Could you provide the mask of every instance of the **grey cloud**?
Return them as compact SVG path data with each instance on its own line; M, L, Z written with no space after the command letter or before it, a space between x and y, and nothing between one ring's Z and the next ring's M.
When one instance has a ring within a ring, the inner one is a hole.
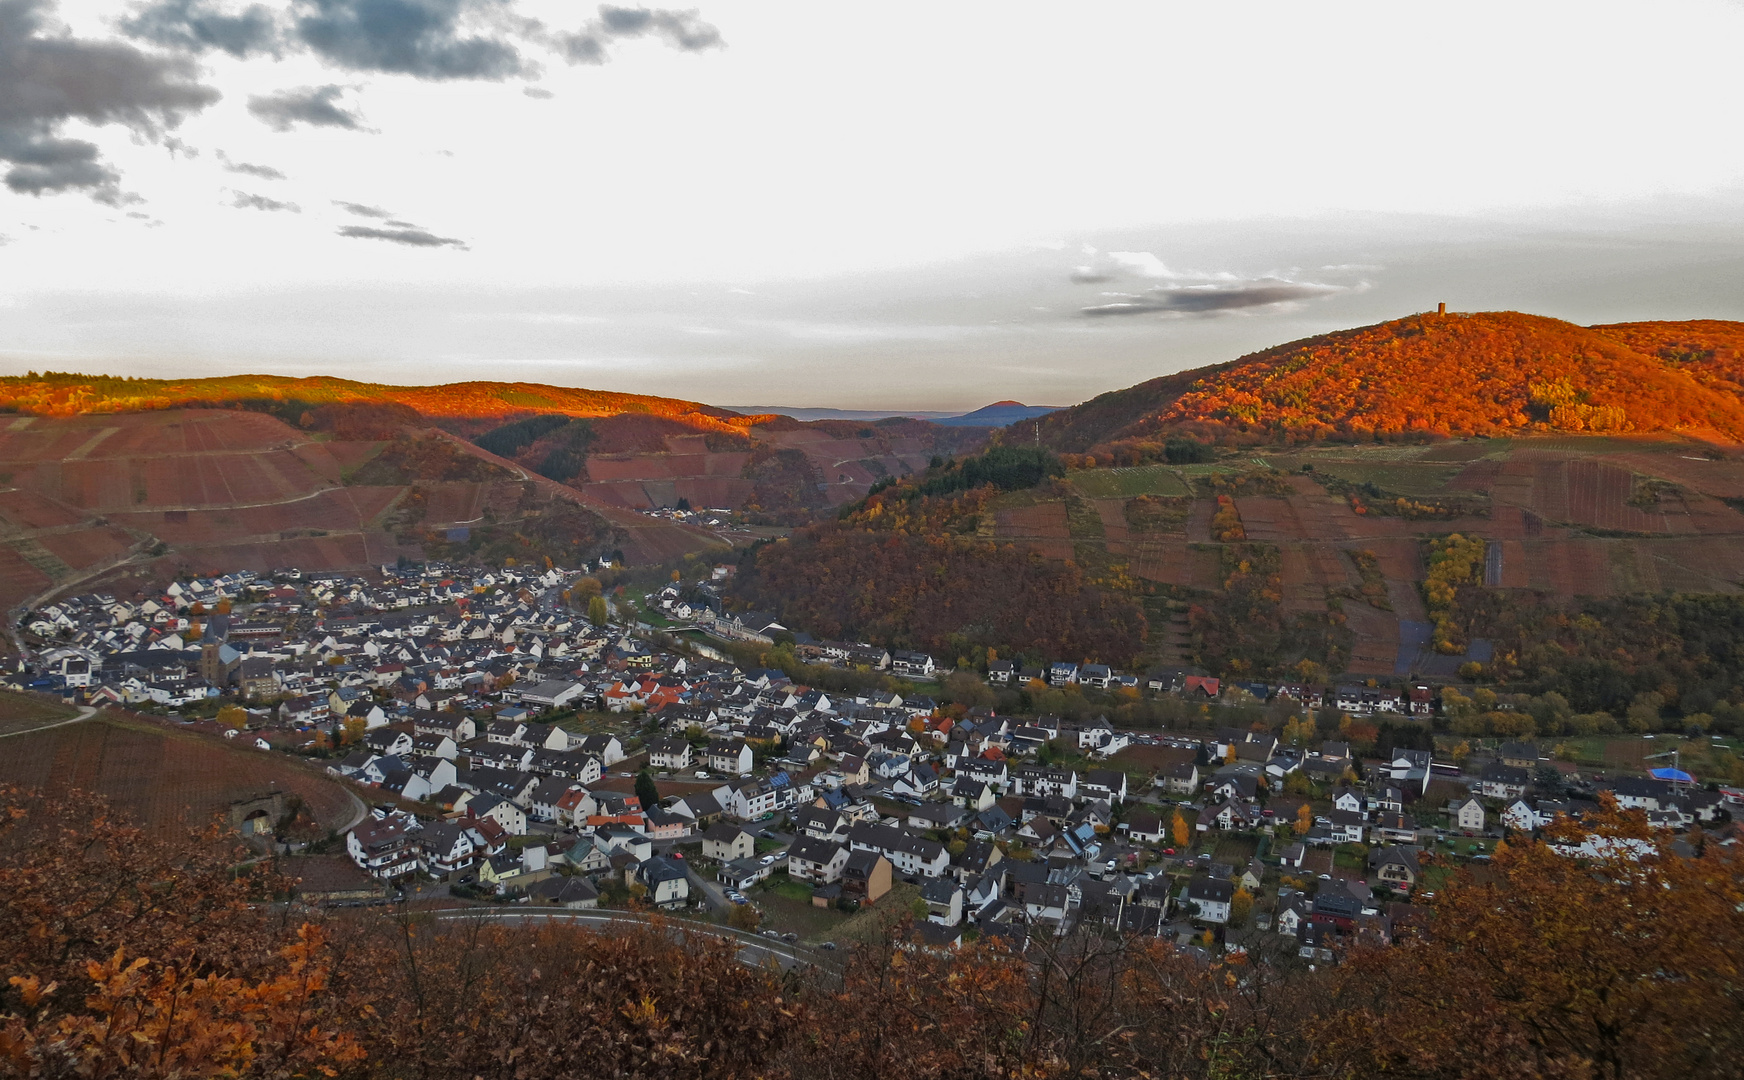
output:
M696 52L725 45L717 27L702 20L698 12L693 10L630 8L601 5L598 17L577 33L559 35L555 42L556 46L572 64L604 64L608 58L607 47L613 39L643 37L652 34L678 50Z
M336 127L354 130L362 130L361 117L336 103L345 89L337 84L280 91L270 95L250 97L248 111L277 131L289 131L297 122L319 127Z
M294 203L276 200L264 196L237 191L231 205L236 208L269 211L286 211L296 213L302 212L300 206Z
M277 54L280 50L280 33L274 12L259 4L250 5L237 14L225 14L205 0L160 0L137 9L133 16L120 22L122 31L132 37L165 47L198 54L218 49L240 59L260 53Z
M551 91L541 87L529 86L523 88L523 94L531 98L545 100L554 98L555 94Z
M226 162L225 168L231 172L269 180L282 180L286 178L285 174L279 170L268 166L243 162Z
M528 72L528 66L512 43L501 38L471 34L461 29L462 20L500 18L505 6L492 0L301 0L294 26L300 40L327 61L351 70L406 74L425 79L475 79L500 80Z
M447 238L438 236L416 226L393 228L381 228L357 225L344 225L337 230L338 235L351 238L379 240L413 247L437 247L450 246L463 250L467 249L465 242L457 238Z
M115 206L131 200L120 190L118 173L101 160L96 144L60 135L68 120L81 120L94 125L120 124L143 138L156 139L187 115L218 101L218 91L197 82L194 66L184 58L151 56L127 44L91 42L63 34L43 35L47 0L0 0L0 160L10 165L3 180L11 191L32 196L80 189L98 201Z
M1279 279L1260 279L1251 281L1194 285L1172 285L1155 288L1139 294L1127 294L1111 302L1081 308L1081 314L1094 317L1149 314L1199 315L1288 304L1327 296L1346 291L1345 287L1307 282L1292 282Z
M335 200L333 204L354 215L367 218L382 219L391 217L391 212L385 209L352 202Z

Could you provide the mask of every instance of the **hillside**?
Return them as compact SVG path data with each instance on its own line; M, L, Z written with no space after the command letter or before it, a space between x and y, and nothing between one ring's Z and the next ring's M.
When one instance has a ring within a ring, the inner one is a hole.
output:
M1739 353L1744 327L1727 322L1641 323L1589 327L1513 312L1422 314L1284 344L1225 364L1167 376L1099 397L1041 419L1041 438L1054 449L1074 453L1102 451L1119 464L1160 459L1167 435L1186 435L1230 445L1522 433L1677 433L1729 442L1744 440L1744 404Z
M804 423L778 414L745 415L685 400L524 383L473 382L426 387L373 384L326 377L299 379L252 375L188 380L132 379L50 372L0 378L0 410L44 419L148 414L189 408L264 413L303 433L346 442L387 442L413 430L438 426L530 472L569 486L600 506L632 511L687 507L744 510L776 522L797 523L826 508L862 497L875 482L924 468L932 456L972 449L985 440L984 429L944 427L899 417L873 421L820 420Z
M336 569L393 563L398 557L548 557L570 566L617 551L631 562L656 562L726 546L704 530L601 504L452 435L432 428L402 428L386 439L321 437L262 413L221 409L170 409L117 415L0 417L0 610L48 593L131 573L156 579L179 573L275 568Z

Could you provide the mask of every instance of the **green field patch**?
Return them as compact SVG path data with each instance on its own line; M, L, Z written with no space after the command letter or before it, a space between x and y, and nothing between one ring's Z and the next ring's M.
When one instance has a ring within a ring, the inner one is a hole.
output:
M1177 474L1174 467L1162 465L1088 470L1072 473L1068 481L1079 493L1089 498L1128 498L1140 495L1184 496L1190 493ZM1190 466L1184 468L1210 468L1206 466Z
M76 710L54 702L28 695L0 691L0 733L27 731L72 718L77 714Z
M1448 484L1461 470L1462 466L1401 463L1397 462L1356 464L1343 462L1327 462L1316 465L1317 471L1356 484L1368 483L1388 492L1400 495L1431 495L1445 492Z

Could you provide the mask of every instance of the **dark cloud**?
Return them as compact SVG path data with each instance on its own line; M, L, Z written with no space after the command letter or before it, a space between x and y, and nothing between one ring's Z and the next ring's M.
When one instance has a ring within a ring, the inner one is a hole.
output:
M1279 279L1260 280L1193 285L1173 285L1157 287L1140 294L1125 294L1109 302L1082 308L1081 313L1088 316L1114 316L1147 314L1200 315L1294 303L1347 291L1343 287L1307 282L1292 282Z
M384 219L392 216L391 212L382 208L351 202L335 200L333 204L356 216L375 219Z
M465 242L459 239L441 237L420 228L398 222L406 227L384 228L356 225L341 226L337 231L338 235L353 238L377 240L417 247L437 247L450 246L463 250L467 249Z
M683 51L700 51L723 46L724 42L718 28L702 20L696 10L630 8L602 5L597 18L577 33L559 35L555 41L556 48L573 64L604 64L608 58L607 47L615 39L637 38L652 35Z
M276 200L264 196L237 191L231 205L238 208L277 212L282 211L301 213L301 207L294 203Z
M165 47L198 54L217 49L239 58L265 53L278 54L280 50L280 33L274 12L259 4L250 5L237 14L225 14L205 0L159 0L136 9L135 15L120 22L122 31L132 37Z
M502 38L470 34L461 29L462 19L503 17L506 6L492 0L301 0L294 23L295 32L302 42L330 63L352 70L406 74L425 79L476 79L499 80L526 73L528 66L512 43Z
M67 121L80 120L95 125L121 124L142 138L157 139L187 116L219 100L218 91L197 82L194 66L184 58L151 56L127 44L91 42L62 34L44 35L47 0L0 0L0 160L9 164L4 183L14 192L35 195L81 190L100 202L116 205L128 200L119 187L120 176L102 160L95 143L61 136Z
M306 87L282 91L270 95L250 97L248 111L277 131L288 131L297 123L320 127L336 127L362 131L361 116L335 103L345 91L341 86L328 85L319 87Z

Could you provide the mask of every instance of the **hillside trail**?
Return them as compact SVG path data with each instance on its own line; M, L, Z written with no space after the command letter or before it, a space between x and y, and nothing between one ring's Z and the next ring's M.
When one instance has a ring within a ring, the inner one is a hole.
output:
M69 719L25 730L0 734L0 738L6 738L30 734L34 734L87 720L98 712L97 707L89 706L80 706L78 715Z

